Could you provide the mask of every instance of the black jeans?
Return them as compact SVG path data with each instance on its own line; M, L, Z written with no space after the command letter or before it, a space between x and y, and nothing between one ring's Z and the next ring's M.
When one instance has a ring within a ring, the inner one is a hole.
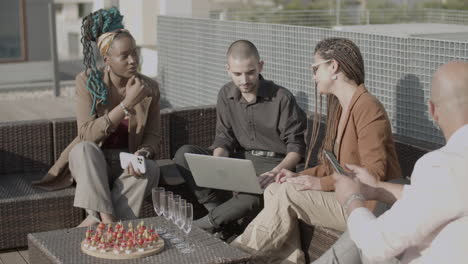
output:
M263 207L263 199L262 195L245 193L234 193L227 191L198 187L195 182L191 173L184 155L186 153L202 154L207 155L212 155L212 151L208 149L197 146L189 145L185 145L178 149L174 157L174 160L180 172L184 178L189 188L195 194L200 204L209 203L217 203L219 205L209 213L210 221L218 228L234 222L246 216L252 218L256 216ZM237 158L243 158L251 160L258 175L271 170L282 161L282 158L260 157L254 156L247 152L243 153L235 153L230 157Z

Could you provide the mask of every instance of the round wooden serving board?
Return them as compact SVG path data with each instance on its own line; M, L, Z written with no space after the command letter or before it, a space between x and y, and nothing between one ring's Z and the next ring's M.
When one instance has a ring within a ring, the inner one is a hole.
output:
M99 249L93 250L84 247L84 242L86 241L82 241L81 245L81 249L84 253L94 257L102 258L107 259L132 259L145 257L156 254L160 252L164 249L164 240L161 238L159 238L155 245L154 245L152 249L145 249L145 251L141 252L134 250L132 253L128 254L123 251L118 254L114 254L113 250L105 252L101 252Z

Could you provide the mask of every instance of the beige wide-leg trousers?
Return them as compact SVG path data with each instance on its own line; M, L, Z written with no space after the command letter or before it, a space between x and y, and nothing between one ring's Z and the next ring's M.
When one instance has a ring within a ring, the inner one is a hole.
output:
M253 263L305 263L304 253L301 249L300 237L298 220L301 220L307 224L312 225L321 226L343 231L346 229L346 218L344 210L336 199L334 192L308 191L297 191L298 186L293 184L287 183L279 184L273 183L265 190L264 195L265 207L248 226L242 235L232 242L233 245L243 249L253 254Z
M69 167L72 175L76 182L76 189L74 202L74 206L86 209L87 213L99 220L99 212L110 214L119 220L126 220L138 218L143 200L150 192L152 187L158 185L160 173L159 169L153 160L145 160L146 166L146 173L140 177L133 176L126 173L120 167L117 150L112 150L104 152L94 142L82 142L73 147L69 155Z

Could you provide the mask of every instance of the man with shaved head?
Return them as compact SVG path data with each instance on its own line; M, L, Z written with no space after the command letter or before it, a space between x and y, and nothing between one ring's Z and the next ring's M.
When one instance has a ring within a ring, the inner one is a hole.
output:
M193 223L199 227L209 231L225 230L240 219L252 219L262 208L262 195L243 193L228 194L226 199L226 192L197 187L190 172L184 154L191 153L248 159L252 161L258 175L260 186L265 187L274 181L275 175L283 169L294 170L297 164L302 160L305 150L304 134L306 126L306 115L297 104L293 95L285 88L263 78L261 73L264 63L260 58L257 48L252 42L245 40L238 40L231 44L227 52L227 60L226 69L232 81L224 85L218 94L217 107L217 122L214 142L209 149L188 145L181 147L175 155L174 159L186 181L200 203L204 205L209 214ZM245 220L243 224L249 223Z
M351 165L347 166L357 175L354 179L341 175L334 175L337 198L344 207L348 215L347 223L348 231L333 247L314 263L468 263L468 89L468 64L464 62L450 62L440 67L432 77L431 98L428 103L428 109L431 117L439 126L446 140L446 145L439 149L425 155L416 162L412 176L410 185L401 185L384 182L377 182L365 169ZM377 200L394 205L380 217L375 217L364 205L364 200Z

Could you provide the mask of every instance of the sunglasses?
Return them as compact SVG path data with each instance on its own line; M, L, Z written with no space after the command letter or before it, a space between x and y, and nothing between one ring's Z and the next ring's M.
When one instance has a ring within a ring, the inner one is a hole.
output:
M311 69L314 75L315 75L319 68L319 66L325 63L327 63L331 61L331 59L330 59L328 60L327 60L313 64L311 65Z

